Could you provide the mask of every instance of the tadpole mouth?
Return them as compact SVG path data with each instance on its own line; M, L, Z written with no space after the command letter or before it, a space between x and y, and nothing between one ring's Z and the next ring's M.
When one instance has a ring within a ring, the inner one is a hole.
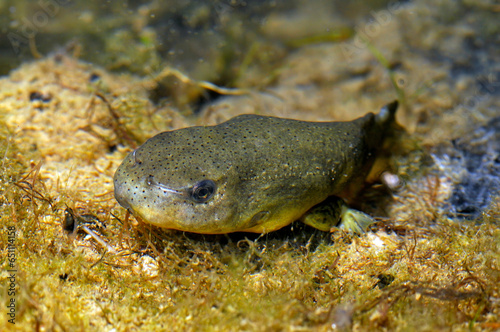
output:
M127 189L122 185L118 184L115 180L114 185L114 194L115 198L120 205L124 208L130 210L131 208L129 201L126 196L125 194Z
M155 180L153 175L149 175L146 179L146 183L148 186L158 188L166 194L169 193L180 195L185 195L185 190L182 190L171 188Z

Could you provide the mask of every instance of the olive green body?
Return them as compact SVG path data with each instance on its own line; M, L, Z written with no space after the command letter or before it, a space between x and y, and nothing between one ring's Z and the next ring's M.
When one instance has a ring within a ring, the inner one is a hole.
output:
M394 111L385 112L381 116L370 113L363 117L350 122L310 122L254 115L242 115L215 126L193 127L161 133L150 139L126 158L116 172L114 179L115 196L119 203L146 222L161 227L199 233L214 234L240 231L266 233L280 228L298 219L310 209L330 196L345 197L354 193L363 181L369 171L387 130L394 119ZM199 182L205 180L212 180L216 187L209 187L213 192L206 201L200 202L190 197Z

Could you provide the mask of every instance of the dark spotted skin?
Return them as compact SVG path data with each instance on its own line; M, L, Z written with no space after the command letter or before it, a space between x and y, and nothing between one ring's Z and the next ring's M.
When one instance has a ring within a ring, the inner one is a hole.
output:
M213 234L241 231L265 233L278 229L298 219L310 209L330 196L346 197L357 191L369 171L387 130L394 121L394 113L398 103L389 104L378 116L371 113L351 122L310 122L254 115L242 115L215 126L193 127L161 133L150 139L125 159L114 175L115 196L119 203L146 222L162 227L198 233Z

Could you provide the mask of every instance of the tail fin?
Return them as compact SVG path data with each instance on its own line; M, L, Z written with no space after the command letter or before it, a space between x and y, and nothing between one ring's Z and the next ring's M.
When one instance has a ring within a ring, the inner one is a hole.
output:
M368 137L367 146L371 147L374 151L377 151L375 160L369 173L366 178L366 182L374 182L379 180L381 173L386 170L395 168L391 160L391 155L402 153L400 142L401 136L405 131L396 121L395 115L398 108L398 101L396 100L381 108L380 112L374 116L375 120L375 124L371 129L367 137Z
M381 148L387 138L392 137L400 126L396 123L395 114L398 107L398 101L396 100L381 108L378 114L369 113L365 117L358 119L365 122L362 125L365 132L365 137L367 145L371 149L377 150Z
M395 121L395 114L397 110L399 104L397 100L394 100L394 101L384 106L376 116L375 116L377 124L381 127L384 128L386 127Z

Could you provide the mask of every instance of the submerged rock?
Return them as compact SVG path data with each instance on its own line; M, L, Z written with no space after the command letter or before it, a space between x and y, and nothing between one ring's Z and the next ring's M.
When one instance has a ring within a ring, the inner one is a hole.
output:
M500 195L500 116L492 119L486 124L481 126L464 136L451 141L451 145L445 148L441 147L439 152L433 155L435 161L446 174L454 179L454 184L450 197L446 202L450 216L465 219L474 219L480 216L481 212L489 206L495 196Z

